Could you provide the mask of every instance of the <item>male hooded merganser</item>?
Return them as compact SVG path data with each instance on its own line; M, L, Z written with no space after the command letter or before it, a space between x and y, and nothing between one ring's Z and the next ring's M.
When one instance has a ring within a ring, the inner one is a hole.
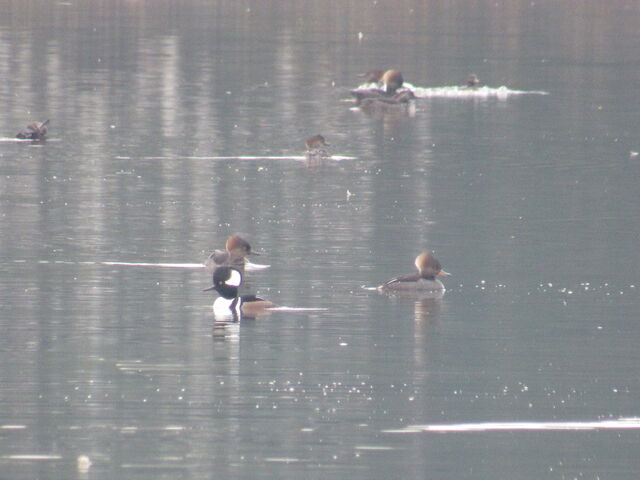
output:
M449 276L450 274L442 270L440 263L430 252L423 252L415 258L415 265L419 273L395 278L378 287L378 290L388 292L397 292L402 291L407 292L411 291L420 292L444 292L444 286L441 281L436 278L436 276Z
M305 140L306 152L308 155L312 155L327 156L327 152L324 148L325 146L329 146L325 139L322 135L318 134L308 138Z
M261 315L269 314L269 309L277 306L273 303L265 300L254 295L238 295L238 289L242 282L242 273L237 269L232 267L224 266L216 269L213 274L213 286L203 290L208 291L214 290L220 294L213 304L213 308L214 316L221 318L233 316L238 319L245 317L255 317Z
M251 255L260 255L257 253L252 251L250 244L244 239L238 235L233 235L228 238L225 246L225 250L220 250L218 249L211 253L205 262L206 267L211 270L223 266L231 266L243 270L246 262L246 256Z
M47 133L47 127L50 121L49 119L44 122L34 122L30 124L23 130L19 132L16 136L16 138L22 139L41 140L45 138Z

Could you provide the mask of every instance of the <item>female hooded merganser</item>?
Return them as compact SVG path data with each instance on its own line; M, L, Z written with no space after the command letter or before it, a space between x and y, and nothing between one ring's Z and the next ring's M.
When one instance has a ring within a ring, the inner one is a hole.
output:
M205 262L206 267L211 270L223 266L231 266L241 270L243 270L246 262L246 256L251 255L260 255L257 253L252 251L250 244L248 242L238 235L233 235L228 238L225 246L225 250L216 250L209 255Z
M391 69L384 72L380 80L384 89L387 93L391 94L395 93L397 89L403 85L403 77L400 71Z
M216 269L213 274L213 286L203 290L208 291L214 290L220 294L213 304L213 308L214 316L221 318L232 316L238 319L268 314L270 308L276 307L276 305L254 295L245 295L239 296L238 291L239 287L242 283L242 273L237 269L232 267L224 266Z
M415 265L419 273L395 278L378 287L378 291L391 292L398 292L402 291L407 292L444 292L444 286L441 281L436 278L436 276L449 276L450 274L442 270L440 263L430 252L423 252L415 258Z
M16 138L22 139L41 140L45 138L47 133L47 127L50 121L49 119L44 122L34 122L30 124L23 130L19 132L16 136Z
M325 139L322 135L318 134L310 137L305 140L305 145L307 149L307 154L316 154L326 155L326 150L322 147L329 146Z

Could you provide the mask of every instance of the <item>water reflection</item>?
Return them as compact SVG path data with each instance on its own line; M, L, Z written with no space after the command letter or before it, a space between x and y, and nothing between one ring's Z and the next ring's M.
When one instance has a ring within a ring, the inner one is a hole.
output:
M229 341L236 342L239 340L240 330L240 319L233 316L226 318L218 318L214 316L213 319L213 339L217 341Z

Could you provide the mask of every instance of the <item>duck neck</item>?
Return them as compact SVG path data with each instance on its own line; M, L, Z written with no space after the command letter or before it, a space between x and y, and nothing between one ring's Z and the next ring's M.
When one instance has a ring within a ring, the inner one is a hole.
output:
M226 285L217 285L215 289L221 296L227 299L232 299L237 297L238 295L238 287Z

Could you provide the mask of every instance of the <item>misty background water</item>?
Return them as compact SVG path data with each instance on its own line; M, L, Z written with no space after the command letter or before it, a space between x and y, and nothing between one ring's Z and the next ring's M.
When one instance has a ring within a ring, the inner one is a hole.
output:
M637 2L467 1L193 1L0 2L0 257L0 478L312 478L635 479L640 468L637 429L397 433L410 426L492 422L590 422L638 416L638 284L638 113L640 10ZM247 274L247 288L281 305L327 308L317 312L276 312L265 318L217 328L211 312L210 277L204 270L104 265L99 262L198 263L236 231L244 235L272 268ZM366 69L398 67L407 81L419 88L458 86L473 72L491 89L535 93L419 98L414 115L369 116L355 109L348 96ZM443 301L388 297L361 289L413 270L413 259L423 249L431 249L451 275ZM223 156L296 157L304 152L304 138L320 132L327 138L333 154L356 158L313 166L291 159L211 159ZM38 144L11 140L29 122L51 118L49 140ZM93 462L87 473L76 465L81 455Z

